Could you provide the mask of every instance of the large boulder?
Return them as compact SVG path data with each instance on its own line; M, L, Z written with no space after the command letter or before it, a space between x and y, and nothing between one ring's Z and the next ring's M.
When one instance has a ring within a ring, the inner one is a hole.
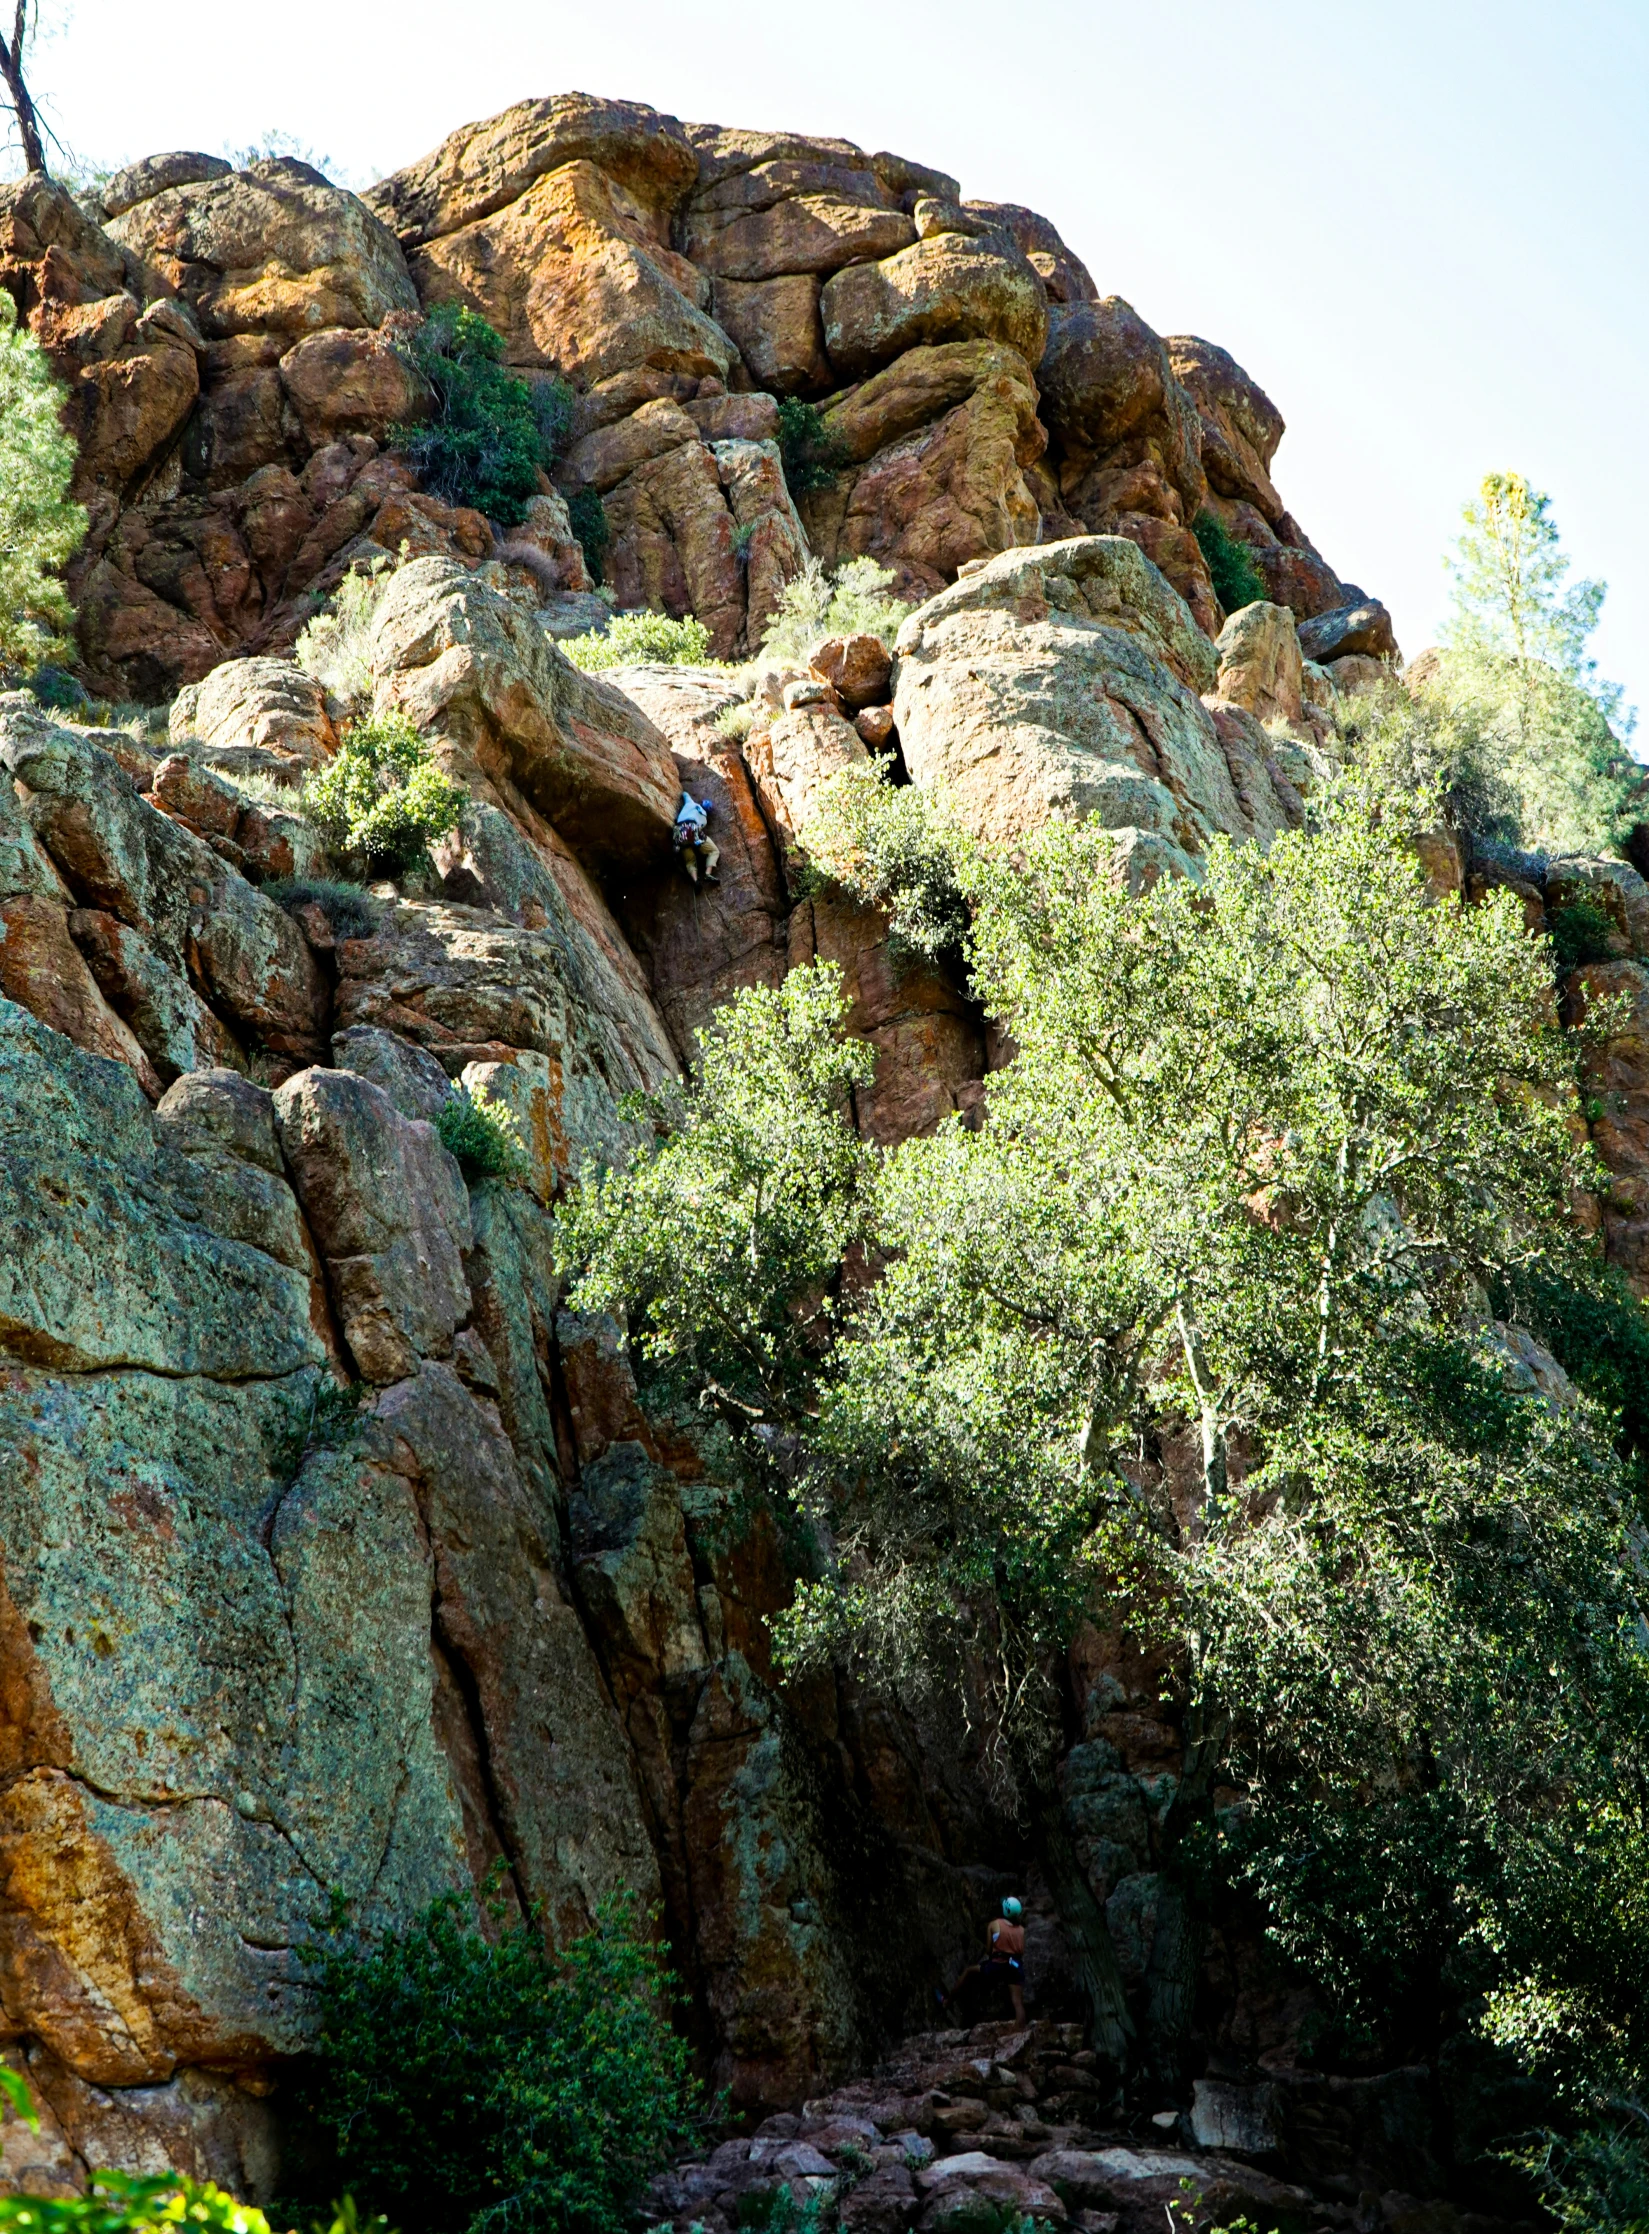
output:
M397 571L374 615L369 651L378 706L398 708L443 746L455 767L521 794L550 821L581 857L610 863L666 852L679 795L669 749L641 714L600 679L575 669L545 636L531 612L449 560L417 559Z
M1270 468L1286 424L1272 401L1226 351L1195 336L1173 336L1164 341L1174 376L1196 403L1201 421L1201 460L1211 488L1228 499L1242 500L1254 505L1274 528L1282 521L1285 509L1271 479Z
M1097 815L1129 838L1139 874L1186 868L1216 833L1253 834L1214 723L1199 698L1215 682L1216 655L1182 601L1131 540L1095 536L1002 554L911 615L898 636L894 717L912 781L947 793L966 824L988 840L1012 839L1059 815Z
M694 183L699 163L678 120L642 105L573 93L519 102L491 119L454 131L436 150L369 189L365 201L410 248L452 233L515 202L543 174L574 163L591 163L649 208L667 212Z
M894 569L898 594L921 599L946 585L966 562L1039 539L1041 512L1029 475L1045 444L1034 382L1024 356L998 343L975 339L910 349L882 371L848 391L825 412L826 433L846 464L829 485L801 500L811 548L827 565L866 555Z
M417 311L419 303L397 241L361 200L302 163L285 157L256 162L246 170L165 187L110 220L107 233L153 275L158 290L176 294L191 306L208 341L241 334L275 332L297 338L324 328L378 327L392 311Z
M275 1096L274 1115L283 1155L325 1263L345 1342L362 1377L384 1386L417 1371L420 1358L450 1356L454 1333L469 1316L470 1298L461 1260L471 1240L467 1195L460 1170L429 1123L404 1117L382 1088L347 1071L309 1068L288 1080Z
M1166 345L1120 296L1056 308L1050 312L1047 347L1037 370L1045 417L1061 448L1060 485L1065 504L1091 528L1122 512L1154 513L1177 525L1188 525L1201 508L1207 488L1200 453L1200 420L1195 403L1175 376Z
M1287 607L1260 600L1241 608L1226 621L1217 641L1219 663L1216 696L1253 713L1261 722L1276 721L1298 724L1303 717L1301 644L1295 621Z
M826 350L837 373L848 378L860 377L914 347L977 339L1000 342L1033 365L1040 357L1049 325L1044 292L1036 274L1022 256L1007 253L997 244L955 232L920 240L879 263L850 266L825 284L820 303Z
M221 768L290 773L295 777L324 761L336 749L337 737L321 682L290 660L252 657L222 662L197 684L187 685L173 700L168 719L170 737L180 747L193 741L208 764Z
M637 366L725 378L735 359L734 347L698 302L709 293L693 266L670 249L667 233L606 174L587 161L576 161L538 178L515 202L458 229L442 233L413 251L412 270L426 301L457 300L481 312L503 335L511 363L556 368L585 387Z
M724 168L696 191L683 218L683 247L695 262L720 278L738 282L766 281L784 275L830 275L851 264L878 261L914 243L916 228L878 179L870 159L856 149L819 145L806 156L784 155L737 169Z

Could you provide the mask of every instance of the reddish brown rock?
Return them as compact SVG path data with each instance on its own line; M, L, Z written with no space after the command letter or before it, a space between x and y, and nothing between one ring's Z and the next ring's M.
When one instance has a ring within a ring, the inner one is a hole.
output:
M992 244L949 233L915 244L878 263L852 266L825 284L820 305L827 353L837 372L848 379L868 373L911 348L979 339L1000 343L1035 365L1048 331L1044 292L1035 273L1021 257L1005 255Z
M855 712L872 705L886 703L890 692L891 656L879 637L864 634L829 638L811 654L811 666L832 687L845 707Z
M1204 502L1207 487L1200 460L1200 421L1194 401L1175 378L1166 345L1124 300L1114 297L1057 308L1050 313L1048 344L1037 371L1047 423L1061 445L1060 490L1069 509L1093 530L1120 512L1153 512L1178 526L1189 526Z
M642 105L574 93L518 103L488 121L453 132L435 151L374 186L365 199L408 245L424 243L505 208L545 173L575 163L594 165L654 211L666 212L689 190L698 174L697 159L678 120Z
M426 301L457 300L480 312L503 334L511 363L557 368L584 386L636 367L726 377L734 361L733 346L695 300L701 286L692 266L675 256L656 220L607 175L582 160L551 171L498 213L430 239L413 257L414 276Z
M714 317L738 347L754 381L780 395L816 395L827 389L833 379L818 305L822 281L809 273L752 281L716 278L712 299Z
M316 450L350 433L376 436L394 425L418 419L429 406L423 382L386 336L344 329L307 335L280 360L278 371L284 397L299 421L305 441Z

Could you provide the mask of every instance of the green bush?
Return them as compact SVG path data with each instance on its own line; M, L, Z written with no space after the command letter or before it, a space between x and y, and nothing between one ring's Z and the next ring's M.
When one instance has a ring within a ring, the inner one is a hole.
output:
M1609 957L1611 937L1614 927L1606 911L1595 901L1582 897L1554 910L1548 924L1549 937L1559 969L1566 970L1588 963L1603 961Z
M347 731L337 755L305 780L300 795L301 808L341 859L359 859L373 875L401 875L424 861L429 843L458 826L465 796L460 787L434 768L418 732L404 715L392 713L357 723Z
M838 441L828 433L823 417L817 406L790 396L779 403L779 441L785 480L793 497L828 485L847 459Z
M1267 586L1249 554L1247 547L1230 533L1213 513L1204 510L1196 516L1192 529L1208 567L1215 593L1227 615L1268 595Z
M437 303L401 346L405 357L427 382L435 402L429 421L394 429L393 444L415 467L426 489L449 503L475 507L504 526L518 525L538 487L538 471L552 461L540 414L545 411L552 426L560 422L558 407L537 405L533 386L503 365L503 337L480 315L454 303Z
M605 556L611 542L611 530L601 495L591 487L576 492L567 502L569 521L575 538L580 544L590 576L598 585L602 581Z
M567 381L558 376L535 379L529 383L533 413L539 433L542 463L547 471L561 457L568 445L576 402L575 392Z
M846 561L828 575L815 559L783 588L777 609L764 634L761 651L769 657L805 664L819 645L832 635L873 634L891 648L901 624L912 608L908 602L887 595L896 576L867 556Z
M341 1911L327 1942L308 1951L319 1998L320 2036L310 2107L334 2135L350 2183L419 2234L624 2234L630 2207L653 2171L696 2138L698 2092L687 2048L661 2013L670 1981L657 1953L637 1932L633 1899L624 1894L602 1905L593 1930L547 1956L536 1920L505 1923L496 1907L493 1939L471 1926L458 1895L433 1902L412 1926L363 1945L344 1938Z
M341 580L330 599L298 635L293 654L296 663L319 681L331 696L347 706L359 706L371 697L373 679L368 648L373 620L396 570L394 562L382 554L367 568L352 568Z
M519 1180L526 1175L527 1161L515 1116L506 1107L457 1084L436 1116L436 1131L468 1177Z
M888 914L892 947L934 959L960 956L970 917L957 874L955 850L957 839L927 792L889 783L885 761L845 770L830 778L819 793L807 830L806 859L814 877L837 885Z
M593 632L564 641L560 648L574 664L587 672L640 663L700 665L710 660L710 636L704 625L692 616L679 620L664 614L642 611L616 614L605 632Z
M381 906L361 885L343 880L290 878L271 881L263 887L266 894L287 910L309 903L318 906L338 939L371 937L381 919Z

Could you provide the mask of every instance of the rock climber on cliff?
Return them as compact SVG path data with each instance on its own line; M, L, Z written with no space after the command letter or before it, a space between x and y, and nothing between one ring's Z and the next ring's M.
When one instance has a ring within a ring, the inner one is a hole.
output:
M981 1960L965 1969L949 1993L939 1993L940 2006L948 2008L973 1979L1006 1983L1011 2000L1014 2022L1023 2024L1026 2016L1023 1995L1023 1955L1025 1939L1021 1901L1011 1896L1001 1901L1002 1915L992 1920L987 1929L987 1949Z
M706 883L718 883L717 868L719 849L709 836L707 826L712 807L709 801L699 802L684 790L674 825L673 843L681 854L683 866L690 880L697 886L701 865Z

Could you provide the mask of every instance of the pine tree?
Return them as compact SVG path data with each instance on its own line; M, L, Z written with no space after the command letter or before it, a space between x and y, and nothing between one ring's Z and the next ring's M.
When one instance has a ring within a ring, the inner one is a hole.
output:
M76 461L76 445L59 423L58 385L34 336L19 327L10 297L0 290L0 660L31 668L63 646L63 631L72 623L72 612L61 582L55 578L85 535L86 511L66 496Z

